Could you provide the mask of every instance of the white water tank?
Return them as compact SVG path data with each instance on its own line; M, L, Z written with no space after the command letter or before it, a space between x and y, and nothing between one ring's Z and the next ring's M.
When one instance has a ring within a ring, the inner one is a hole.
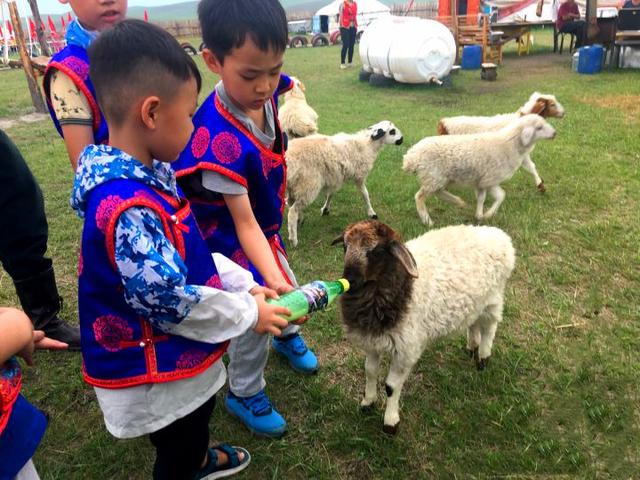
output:
M447 27L437 21L411 17L388 16L374 21L365 30L360 40L359 51L363 66L365 71L383 75L404 83L425 83L441 79L448 75L455 61L456 49L454 37Z

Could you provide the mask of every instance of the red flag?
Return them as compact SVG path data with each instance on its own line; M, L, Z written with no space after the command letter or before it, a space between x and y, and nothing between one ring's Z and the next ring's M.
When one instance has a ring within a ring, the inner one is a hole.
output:
M61 19L61 29L63 32L66 28L66 26L64 16L61 16L60 21Z
M7 23L7 29L9 33L10 38L13 38L13 31L11 23L7 20L6 25Z
M147 22L149 21L148 11L145 8L144 13L144 21Z
M50 31L53 35L53 33L57 33L55 24L50 16L48 16L48 23Z
M36 26L34 22L33 22L31 18L28 19L30 38L31 40L35 40L37 38L36 31Z
M71 20L73 20L70 12L69 11L67 18L67 20L69 23L73 21Z
M4 35L1 24L0 26L0 39L4 40Z

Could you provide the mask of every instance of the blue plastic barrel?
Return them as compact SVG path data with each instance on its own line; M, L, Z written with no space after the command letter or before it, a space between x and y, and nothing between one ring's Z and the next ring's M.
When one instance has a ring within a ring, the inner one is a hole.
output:
M578 67L577 72L583 74L592 74L600 72L602 67L602 59L604 52L602 45L594 44L595 45L583 47L579 50Z
M481 68L482 60L482 47L479 45L469 45L463 47L461 65L462 69L468 70L477 69Z

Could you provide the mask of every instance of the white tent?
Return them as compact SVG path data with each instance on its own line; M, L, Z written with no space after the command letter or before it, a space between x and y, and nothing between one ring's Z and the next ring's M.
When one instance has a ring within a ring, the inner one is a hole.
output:
M337 21L340 6L344 0L335 0L318 10L314 15L313 20L314 32L324 31L326 33L331 30L339 28ZM375 19L384 16L390 15L390 8L386 5L376 0L356 0L358 12L357 19L359 26L359 31Z

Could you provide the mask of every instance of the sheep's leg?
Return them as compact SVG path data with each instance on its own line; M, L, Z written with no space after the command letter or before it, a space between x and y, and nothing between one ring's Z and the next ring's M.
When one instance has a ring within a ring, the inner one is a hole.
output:
M490 305L485 309L485 312L480 321L478 322L481 330L481 339L478 351L478 356L476 360L476 365L478 370L482 370L487 366L492 350L493 343L498 324L502 320L503 306L502 302L496 304Z
M331 193L327 193L325 202L322 208L321 209L321 215L328 215L330 212L330 206L332 195Z
M427 210L426 205L426 199L430 192L429 192L423 187L421 187L414 196L416 208L422 223L430 227L434 224L430 217Z
M474 324L468 327L467 332L467 343L466 348L467 352L471 358L475 358L478 354L478 350L481 340L481 331L479 325Z
M298 202L294 202L289 208L288 217L288 228L289 240L292 246L296 247L298 244L297 230L299 217L298 206Z
M392 359L389 372L386 381L385 387L387 395L387 401L384 419L384 425L383 429L385 433L396 434L398 429L400 419L399 416L399 400L403 386L415 362L411 362L408 358L401 356L396 351Z
M476 198L477 202L475 218L479 221L483 220L484 216L484 204L486 197L487 191L484 189L476 189Z
M451 193L446 190L442 190L436 193L436 194L441 200L446 201L461 208L465 207L466 203L459 197Z
M377 219L378 217L371 204L370 197L364 180L360 181L356 181L357 188L358 186L364 199L367 210L367 215L373 219Z
M537 188L541 193L545 193L546 189L544 182L539 175L537 171L536 167L534 163L528 154L524 159L522 164L523 168L533 176L536 183Z
M495 214L503 201L506 195L504 190L499 186L494 186L489 189L489 192L495 200L489 210L485 213L483 218L486 220L492 218Z
M380 360L380 356L378 352L371 350L373 351L367 351L365 361L365 369L366 379L365 394L360 404L361 408L365 410L372 406L377 399L377 383Z

